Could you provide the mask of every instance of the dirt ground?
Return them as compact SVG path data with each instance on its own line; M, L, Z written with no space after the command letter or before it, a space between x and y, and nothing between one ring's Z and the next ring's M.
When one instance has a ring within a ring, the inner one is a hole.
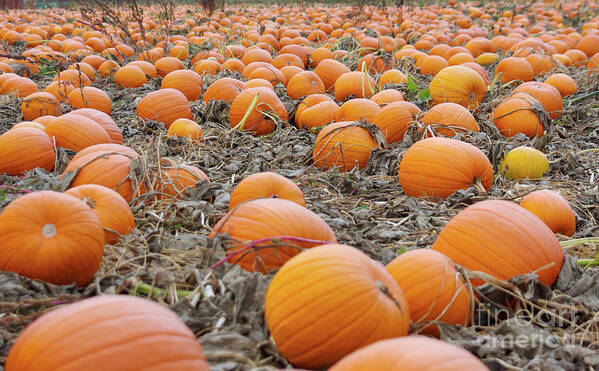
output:
M184 200L169 203L141 202L133 207L137 228L116 245L107 245L102 265L93 282L82 290L71 286L56 286L26 279L10 273L0 273L0 357L5 357L12 343L25 326L41 314L57 306L100 294L130 293L167 303L197 335L214 370L239 370L283 368L288 366L270 339L263 317L264 294L272 275L251 274L227 263L212 271L209 266L225 256L221 247L212 245L207 238L212 226L226 213L231 190L245 176L262 171L273 171L292 179L305 193L307 207L317 213L331 226L340 242L357 247L384 264L403 251L430 246L446 222L460 210L477 201L494 198L518 201L523 196L537 189L557 190L569 201L577 216L577 230L573 238L599 236L599 95L574 101L599 88L599 78L573 68L569 71L579 84L579 92L565 101L563 114L541 139L531 140L521 135L508 139L499 136L489 119L492 108L510 89L501 89L488 97L476 117L482 132L461 139L476 145L488 155L495 168L505 152L518 145L533 145L547 154L551 163L551 171L541 180L510 181L497 176L488 195L480 196L472 189L458 192L445 200L423 200L404 196L397 178L397 168L402 155L419 135L413 130L404 141L374 152L366 169L343 174L335 170L324 172L310 164L315 135L289 125L268 136L257 138L244 133L230 132L227 103L192 103L192 112L204 130L204 141L198 144L167 138L161 123L140 121L135 115L136 104L145 94L158 88L158 81L137 89L116 89L114 85L99 81L93 84L107 91L113 102L113 118L122 129L126 144L142 154L148 163L148 176L155 177L151 164L163 157L201 168L212 182L200 184ZM578 267L573 257L592 258L596 253L596 245L583 244L567 248L568 257L554 288L537 283L530 275L516 277L508 283L491 282L480 289L481 297L472 327L443 326L441 337L473 352L493 370L599 370L599 269ZM0 208L23 193L19 190L64 189L59 176L71 156L63 152L59 154L59 168L50 173L37 169L22 177L0 176ZM18 99L0 95L0 133L21 120ZM524 321L514 320L513 313L524 308L530 316ZM503 308L507 316L495 318L488 315L491 308ZM505 338L525 338L522 344L506 344ZM512 307L501 307L504 297L511 297ZM292 112L293 103L288 97L280 96ZM50 81L49 77L37 81L43 89ZM205 87L217 77L206 77ZM184 290L194 292L183 299ZM530 339L543 339L539 345Z

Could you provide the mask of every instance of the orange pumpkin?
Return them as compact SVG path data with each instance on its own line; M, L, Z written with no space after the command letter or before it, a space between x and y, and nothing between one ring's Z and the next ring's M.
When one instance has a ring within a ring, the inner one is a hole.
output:
M100 124L85 116L71 113L71 114L61 116L56 118L45 127L46 134L51 138L55 138L56 146L71 150L77 152L87 147L97 144L112 142L108 134Z
M190 102L201 98L203 81L199 74L190 70L177 70L167 74L162 81L161 86L162 89L171 88L181 91Z
M562 196L555 192L550 190L537 190L524 197L519 205L531 212L541 219L554 233L559 233L568 236L572 236L576 228L576 217L569 203Z
M93 210L104 230L105 242L109 244L114 244L123 236L131 232L135 227L134 217L129 206L122 196L113 190L100 185L90 184L82 185L68 189L65 193L66 194L76 197L84 202Z
M358 98L356 99L352 99L342 104L341 106L335 115L335 121L339 122L344 121L356 121L365 120L369 122L372 122L377 113L380 111L379 105L371 100L362 98Z
M517 87L513 92L521 92L529 94L538 100L549 115L550 118L555 119L561 115L562 109L562 97L559 90L548 84L540 82L526 82Z
M91 86L91 82L85 73L81 71L69 69L61 72L55 77L54 81L65 81L70 83L76 88L83 86Z
M74 89L68 96L68 103L75 108L89 108L104 112L109 115L112 111L112 102L108 95L104 91L94 87L84 87L83 89L79 88Z
M233 190L229 203L229 210L233 209L238 205L245 201L262 198L278 198L292 201L302 206L305 206L304 196L300 188L294 183L288 179L278 174L271 172L262 172L250 175L242 180Z
M24 99L21 105L21 110L24 120L30 121L42 116L59 116L61 113L60 103L53 94L45 92L37 92L29 95Z
M65 81L55 81L48 85L43 91L49 93L55 97L62 103L67 103L68 99L68 95L76 88L70 83Z
M286 85L287 81L285 77L282 72L273 66L267 67L259 67L255 69L249 74L248 78L249 80L256 79L263 79L269 82L273 87L280 83L284 86Z
M89 207L75 197L52 191L40 191L24 195L10 203L0 214L0 270L14 272L33 279L40 279L50 283L61 285L75 283L79 286L85 286L90 282L98 269L103 255L104 245L104 233L97 217Z
M478 126L474 117L470 111L464 107L458 104L448 102L439 104L431 108L422 118L422 123L426 125L425 132L425 136L428 136L429 132L451 137L456 135L456 132L465 132L469 131L478 132L479 130Z
M39 92L38 86L31 80L29 78L17 76L18 77L12 77L5 80L1 83L0 88L0 95L7 94L12 94L20 98L24 98L34 93Z
M176 119L184 118L192 120L193 116L186 96L178 90L170 88L165 88L150 93L140 100L136 109L136 113L139 118L155 120L164 124L167 130Z
M390 69L382 74L379 79L378 86L380 91L388 87L391 87L395 85L403 84L408 82L408 78L406 77L404 73L396 69Z
M402 254L387 264L386 269L393 277L402 289L409 305L412 322L421 326L431 321L458 325L467 326L472 315L471 298L468 287L464 283L462 276L457 271L455 265L448 257L436 251L428 249L415 249ZM421 332L437 335L439 330L436 326L425 326Z
M370 156L370 152L379 147L369 131L353 122L337 122L328 125L321 130L315 141L315 145L312 156L313 162L316 167L326 170L335 167L342 171L350 171L356 166L360 169L364 168Z
M468 67L460 66L450 66L443 69L436 74L429 86L429 92L434 104L449 102L456 103L470 109L476 108L482 101L486 92L486 86L484 80L474 71Z
M67 115L74 114L81 115L91 119L97 123L104 128L113 143L119 144L123 144L123 136L121 130L110 116L104 112L91 108L81 108L83 109L78 109L67 114Z
M548 77L545 81L545 83L550 85L556 88L561 94L562 98L568 96L577 92L578 88L576 82L569 76L563 73L557 73Z
M449 65L448 61L444 57L434 55L430 55L423 58L422 63L420 67L420 74L426 74L434 76L441 70Z
M468 143L453 139L442 137L435 137L422 140L412 145L404 155L400 163L399 174L400 184L406 195L414 197L437 197L446 198L458 190L465 189L480 182L485 191L489 189L493 182L493 168L487 156L479 149ZM427 166L421 166L424 162Z
M525 82L533 80L534 74L533 68L526 59L517 57L507 57L500 60L495 69L495 76L501 73L501 80L503 84L512 83L518 81L523 81Z
M387 89L379 91L369 99L378 104L381 108L391 103L399 101L405 101L403 94L399 90L391 89Z
M507 137L511 137L521 132L531 138L536 137L540 137L544 134L544 129L535 110L535 107L540 104L535 98L528 94L524 93L515 93L494 109L491 117L495 125L499 130L501 134Z
M112 60L107 60L103 62L102 63L98 69L98 75L105 77L111 76L116 71L119 69L119 64Z
M118 69L114 75L114 80L116 85L125 88L137 88L142 86L149 81L145 72L139 67L135 65L128 64Z
M311 71L303 71L296 74L288 81L287 86L287 95L293 99L298 99L304 96L315 94L321 94L325 92L325 87L322 81L318 75Z
M244 82L231 78L227 77L223 77L213 82L204 93L203 101L207 102L217 100L231 101L243 90L247 88L246 84Z
M455 345L427 337L413 335L405 337L383 340L359 349L345 357L329 369L329 371L350 371L373 370L400 371L435 371L439 370L448 371L459 371L463 370L476 371L488 371L487 367L477 358L466 350Z
M209 238L214 238L219 235L226 236L231 240L226 253L231 254L241 250L248 242L281 236L292 237L336 243L337 241L332 229L318 215L294 202L285 199L265 198L242 203L227 213L214 227ZM232 258L230 261L251 272L257 271L266 273L280 267L288 260L300 252L302 248L310 248L319 244L310 242L298 242L281 240L279 246L269 247L273 242L259 243L256 249L249 250ZM293 223L288 222L293 219Z
M347 72L339 76L335 82L334 88L335 90L335 99L339 101L344 101L351 96L358 98L370 98L373 94L373 90L375 86L375 80L371 77L361 72Z
M169 128L167 134L168 136L179 137L184 137L193 140L201 141L202 139L203 131L199 125L195 122L191 120L187 119L178 119L173 122Z
M154 65L156 69L159 76L164 78L167 74L176 70L183 70L185 67L181 61L177 58L168 56L166 57L162 57L155 62L154 61Z
M296 111L295 117L295 121L299 129L313 130L329 124L335 120L336 114L339 110L339 106L333 101L329 99L318 103L310 107L306 108L300 112Z
M0 163L0 173L5 173L11 175L18 175L38 167L50 171L54 168L56 158L52 142L46 133L36 128L14 128L0 135L0 157L2 160Z
M408 109L407 105L411 103L405 102L394 102L389 104L388 104L375 115L372 121L382 132L388 144L402 141L405 134L409 126L414 123L413 114Z
M167 195L175 199L182 199L188 190L195 188L196 184L200 182L208 182L210 181L208 177L203 171L196 167L188 165L183 165L163 170L160 176L160 180L154 189L162 194L158 197L159 199L168 198L163 195Z
M91 371L105 370L105 361L110 360L111 368L122 370L175 369L183 371L209 371L202 349L193 332L172 312L163 306L150 300L124 295L105 295L91 298L47 312L37 319L21 333L10 352L6 361L6 371L47 371L59 369L66 371L84 370Z
M237 95L233 101L229 112L230 124L232 128L237 127L245 117L242 129L247 131L255 135L261 135L272 132L275 127L275 121L270 117L274 116L283 122L288 120L288 112L272 89L261 87L256 88L249 88L244 90Z
M144 74L148 77L153 78L157 78L158 75L155 66L151 63L147 61L133 61L126 64L130 66L135 66L141 69Z
M320 246L304 251L290 260L276 273L267 290L265 301L265 316L267 324L278 350L295 366L312 369L321 369L329 366L356 350L379 340L403 336L408 334L410 309L401 289L381 264L371 259L359 250L350 246L333 244Z

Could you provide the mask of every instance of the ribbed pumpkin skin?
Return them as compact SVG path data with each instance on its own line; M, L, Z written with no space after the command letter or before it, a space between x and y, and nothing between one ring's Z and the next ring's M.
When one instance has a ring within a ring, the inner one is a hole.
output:
M299 125L299 120L304 111L320 103L325 102L334 102L330 97L324 94L313 94L304 98L300 104L297 107L294 118L297 125Z
M438 72L430 83L429 90L431 96L434 104L449 102L457 103L469 109L476 108L482 101L486 92L486 86L484 80L473 70L467 67L461 66L449 66Z
M24 99L21 105L21 110L24 120L29 121L33 120L39 117L48 115L53 116L57 116L61 114L60 102L52 94L45 92L38 92L29 95Z
M24 172L38 167L50 171L54 168L56 156L54 150L51 140L45 132L39 129L23 127L24 128L14 128L0 135L0 157L2 160L0 163L0 173L5 173L11 175L18 175Z
M127 202L115 191L100 185L90 184L82 185L68 189L65 194L71 195L78 198L90 206L99 220L104 230L105 242L109 244L113 244L117 242L121 235L126 235L135 228L134 218L131 210Z
M540 179L549 169L549 163L546 155L542 152L532 147L520 146L509 151L508 153L500 163L499 170L502 175L508 179Z
M409 126L414 123L412 115L402 103L405 102L395 102L387 105L379 111L373 119L373 123L380 129L389 144L402 141L405 134Z
M134 151L126 147L113 144L97 147L92 150L84 153L83 151L74 157L69 163L63 174L80 169L71 184L71 187L86 184L96 184L105 186L116 191L128 202L141 193L143 193L143 187L139 185L132 185L130 177L130 172L131 160L139 156Z
M439 104L431 108L422 118L422 122L427 125L434 125L428 129L429 129L436 133L451 137L456 135L456 131L461 132L465 132L469 131L478 132L479 130L478 126L474 117L470 111L464 107L455 103L448 102ZM453 128L445 128L448 126Z
M85 116L71 113L71 114L61 116L55 119L45 127L45 132L50 138L54 137L57 146L77 152L85 148L97 144L113 142L104 128L93 120Z
M123 295L105 295L91 298L50 311L37 319L22 332L9 354L6 365L6 371L49 371L53 370L70 371L82 370L91 371L105 370L108 363L111 370L120 371L138 370L199 371L209 371L202 349L191 330L171 311L149 300Z
M167 74L173 71L178 70L183 70L185 67L182 62L178 59L174 57L162 57L155 62L154 65L157 71L158 75L164 78Z
M232 128L241 122L257 94L259 94L257 102L248 117L244 125L243 130L247 131L254 135L261 135L269 133L273 131L275 126L275 122L261 112L264 112L276 115L283 122L288 120L288 112L272 89L260 87L246 89L239 93L233 101L229 112L230 124Z
M215 226L210 235L210 239L220 234L226 234L235 241L244 242L252 241L270 237L290 236L335 243L337 241L333 231L317 214L291 201L280 199L267 198L249 201L228 212ZM315 243L290 242L290 246L282 246L274 248L264 248L257 250L257 254L253 251L241 257L242 253L230 261L235 262L243 268L251 272L257 271L265 273L282 266L286 261L300 252L298 248L291 246L299 246L303 248L315 247ZM233 244L227 252L229 255L244 246Z
M241 203L249 200L261 198L278 198L291 201L305 207L304 195L300 188L290 180L278 174L271 172L263 172L250 175L245 178L236 186L231 194L229 205L229 210L231 210Z
M112 111L112 101L104 91L94 87L85 87L82 89L74 89L68 96L68 103L75 108L92 108L103 112L109 115Z
M422 140L412 145L405 154L400 163L399 176L400 183L406 195L416 197L437 197L446 198L458 190L468 188L478 179L487 191L491 186L493 181L493 170L492 165L484 153L479 149L465 142L453 139L441 137L435 137Z
M288 81L287 86L287 95L293 99L298 99L304 96L315 94L321 94L325 92L325 87L322 81L318 75L311 71L303 71L296 74Z
M550 118L554 119L558 118L561 114L563 106L562 103L562 97L558 89L548 84L540 82L527 82L520 85L514 89L514 92L521 92L529 94L538 100L542 104L545 111L549 114Z
M178 90L170 88L164 88L150 93L143 98L138 104L136 110L137 116L143 119L149 119L162 122L168 130L171 123L180 118L185 118L193 120L193 115L190 108L189 103L185 95Z
M209 102L207 101L217 100L232 101L241 91L247 88L245 83L241 81L231 78L225 77L217 80L212 83L204 93L203 101Z
M402 254L387 264L386 269L393 277L402 289L409 305L412 322L418 324L430 321L434 321L465 326L469 323L471 314L471 300L469 292L461 276L457 271L454 263L444 255L436 251L428 249L415 249ZM436 326L427 326L423 332L438 335L438 330Z
M210 181L207 175L197 167L186 165L164 170L161 175L161 182L157 185L156 190L171 196L176 199L182 199L188 189L193 188L198 182L208 182ZM159 199L165 198L170 199L172 197L158 196Z
M103 127L108 134L113 143L118 144L123 144L123 139L122 132L113 119L109 115L104 112L91 108L83 108L71 112L70 114L75 114L82 115L91 119Z
M314 70L314 71L321 79L325 87L325 91L330 91L334 88L336 80L343 74L351 71L347 66L340 62L333 59L323 59Z
M173 122L169 128L167 132L167 136L180 137L184 137L193 140L202 140L203 131L199 125L193 121L188 119L178 119Z
M76 88L70 83L65 81L59 82L53 82L46 87L43 91L51 94L58 99L61 103L66 103L68 99L68 95Z
M355 98L343 103L335 115L335 121L339 122L346 121L356 121L365 120L369 122L372 122L377 113L380 111L379 105L371 100L362 98Z
M564 258L563 250L552 231L537 217L527 210L509 201L495 200L488 200L475 203L461 211L449 221L441 231L431 248L444 254L461 266L472 270L485 272L501 280L506 280L516 275L525 274L552 263L554 265L536 273L543 284L552 285L560 272ZM483 283L478 280L472 280L477 285Z
M365 167L369 159L371 150L377 149L377 145L375 141L367 130L363 128L355 126L353 122L336 122L328 125L321 130L316 139L312 157L314 165L324 170L336 167L342 171L349 171L357 166L361 169Z
M400 91L393 89L387 89L380 91L374 95L370 99L376 103L382 108L391 103L399 101L406 101L403 95Z
M525 82L530 81L534 78L534 72L533 68L527 60L523 58L515 57L508 57L502 59L497 65L495 71L495 75L502 73L502 77L501 82L505 84L509 83L515 80L521 80Z
M124 88L136 88L142 86L149 81L144 71L138 66L134 65L126 65L117 70L114 76L114 80L116 85ZM155 68L153 73L156 73Z
M296 114L295 118L298 128L306 129L308 130L329 124L335 120L335 116L340 107L332 100L328 100L319 103L302 111L300 116Z
M554 233L559 233L566 236L572 236L576 228L576 217L569 203L562 196L555 192L550 190L537 190L524 197L519 205L531 212L541 219Z
M24 77L16 76L18 77L7 78L0 86L0 94L13 94L20 98L24 98L33 93L39 92L39 88L31 79Z
M562 97L565 97L575 93L578 89L576 82L569 76L563 73L557 73L548 77L545 81L545 83L550 85L556 88L560 93Z
M339 101L345 101L348 97L353 95L356 98L369 98L373 95L370 89L376 86L375 80L371 77L366 78L365 73L355 71L353 72L347 72L338 77L334 84L335 99Z
M181 91L190 102L198 100L201 97L202 93L203 80L199 74L190 70L177 70L166 75L162 81L161 86L162 89L171 88Z
M486 371L490 370L482 362L469 352L455 345L427 337L414 335L405 337L380 341L355 351L331 367L328 371L357 371L374 370L397 371Z
M408 335L410 310L401 289L381 265L357 249L344 245L323 245L303 252L288 261L275 275L268 288L265 301L265 318L278 349L291 363L298 367L316 369L327 367L355 350L379 340Z
M519 133L523 133L530 138L543 136L544 130L543 126L533 108L534 104L540 104L535 98L528 94L524 93L516 93L509 97L496 108L494 109L491 117L495 125L504 136L511 137Z
M104 252L104 233L97 217L91 209L75 197L52 191L41 191L24 195L10 203L0 214L0 270L14 272L27 277L61 285L75 283L79 286L85 286L90 282L99 267Z

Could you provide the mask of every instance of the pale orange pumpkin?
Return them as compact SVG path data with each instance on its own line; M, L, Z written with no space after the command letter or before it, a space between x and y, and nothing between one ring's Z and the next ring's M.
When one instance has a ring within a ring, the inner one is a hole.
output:
M572 236L576 228L576 217L569 203L562 196L555 192L550 190L537 190L524 197L520 203L520 205L540 218L553 232L562 234L566 236Z

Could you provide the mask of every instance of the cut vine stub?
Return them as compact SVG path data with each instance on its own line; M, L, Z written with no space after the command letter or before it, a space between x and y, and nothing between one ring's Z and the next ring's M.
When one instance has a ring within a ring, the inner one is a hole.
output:
M43 226L42 231L43 236L47 238L52 238L52 237L56 236L57 232L55 224L48 223Z

